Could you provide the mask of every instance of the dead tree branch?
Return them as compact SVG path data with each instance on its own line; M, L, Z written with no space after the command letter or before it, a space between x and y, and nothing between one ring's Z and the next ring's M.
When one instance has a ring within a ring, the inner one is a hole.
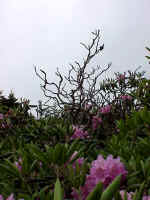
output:
M49 98L49 108L52 112L58 110L58 112L67 111L71 116L74 122L77 117L84 109L86 104L89 104L95 107L99 107L104 101L105 97L102 93L100 86L96 85L100 76L110 68L111 64L102 69L98 65L96 68L92 68L92 71L86 70L91 60L104 49L104 44L100 44L101 35L100 34L100 30L96 30L95 32L92 32L92 39L91 44L87 45L83 43L80 44L87 50L87 54L82 64L77 61L74 62L74 64L70 64L70 68L68 74L68 75L63 76L57 68L56 75L59 79L58 83L48 81L46 72L40 69L41 74L38 73L35 66L35 72L38 77L42 80L43 84L41 84L41 88L44 93L45 97Z

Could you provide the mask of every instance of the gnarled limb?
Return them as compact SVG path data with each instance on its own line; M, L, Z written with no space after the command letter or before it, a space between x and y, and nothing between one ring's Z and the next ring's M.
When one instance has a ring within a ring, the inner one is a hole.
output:
M44 93L45 97L49 98L49 104L50 102L49 108L53 113L54 107L57 108L59 113L64 111L70 113L73 122L75 122L80 114L85 111L84 109L86 104L89 104L97 108L102 101L103 103L104 96L101 91L101 87L96 85L99 77L110 68L111 64L102 69L98 65L96 68L92 68L92 72L87 72L90 70L87 70L88 65L93 58L103 50L104 44L100 45L100 30L96 30L95 32L92 32L92 36L93 36L91 44L87 45L83 43L80 44L87 50L87 55L86 55L82 64L77 61L74 62L74 64L70 64L70 68L68 74L64 76L60 73L58 69L57 70L56 75L59 79L58 83L48 81L46 72L40 69L41 74L38 73L35 66L35 72L38 77L42 80L43 84L41 84L41 88Z

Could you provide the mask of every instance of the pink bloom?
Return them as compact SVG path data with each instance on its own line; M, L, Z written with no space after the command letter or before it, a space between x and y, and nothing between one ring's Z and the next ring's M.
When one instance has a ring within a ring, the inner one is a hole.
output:
M117 81L118 79L119 83L122 83L120 82L125 80L125 73L123 74L119 74L117 77Z
M82 157L80 158L78 158L75 162L74 161L72 165L75 170L76 164L77 162L80 168L82 166L84 162L84 158ZM76 150L72 155L69 161L72 161L74 159L78 152Z
M132 97L128 95L124 95L120 97L122 100L132 100Z
M0 200L4 200L2 195L0 195Z
M22 168L22 164L21 166L22 162L22 159L20 157L18 162L15 162L15 164L19 171L21 172Z
M127 191L126 195L127 193L127 200L132 200L132 197L134 193L132 192L128 193ZM121 190L120 193L122 200L124 200L125 195L125 191L123 190Z
M14 194L12 194L5 200L16 200L14 198Z
M88 132L87 131L83 131L81 127L80 129L78 126L73 126L73 127L75 131L73 135L72 134L71 139L75 139L78 138L83 139L89 137L88 134Z
M6 126L3 122L1 126L2 128L6 128Z
M102 121L102 119L101 118L97 116L93 116L92 121L92 126L93 130L97 129L99 125Z
M22 169L22 167L19 162L15 162L15 164L19 171L23 170Z
M39 163L40 168L42 168L42 164L43 165L41 161Z
M85 186L80 187L81 192L82 200L86 200L86 198L90 192L92 192L94 188L96 185L96 181L94 176L88 175L86 177L86 181L84 185Z
M72 188L72 192L71 193L72 197L76 200L80 200L80 196L75 188Z
M111 110L111 106L110 105L106 105L106 106L100 109L100 112L104 114L109 113Z
M85 109L87 110L92 108L92 105L90 104L85 104Z
M0 119L1 121L4 117L4 116L1 112L0 114Z
M78 158L72 165L72 166L75 170L76 164L77 162L80 168L82 166L84 162L84 158ZM70 160L70 161L74 159L78 152L76 150L71 157Z
M144 196L142 200L150 200L150 196Z
M103 183L105 189L114 179L115 179L115 177L121 174L122 174L122 181L124 181L126 177L127 173L127 172L125 169L123 164L121 163L119 158L113 159L112 155L109 155L106 160L100 155L99 155L97 159L98 160L93 161L91 166L90 173L86 178L85 185L82 187L81 188L82 199L85 200L87 196L101 180L102 184Z

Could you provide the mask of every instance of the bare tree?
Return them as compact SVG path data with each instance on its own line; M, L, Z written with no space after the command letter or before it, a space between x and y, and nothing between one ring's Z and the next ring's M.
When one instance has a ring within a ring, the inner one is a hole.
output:
M78 117L79 119L79 114L85 112L85 105L90 105L95 108L99 107L100 104L104 104L104 101L108 102L107 101L100 88L100 83L97 87L97 82L100 76L110 68L111 64L108 64L103 70L99 65L95 68L89 68L93 70L86 70L91 60L97 55L104 49L104 44L100 44L100 40L101 36L100 34L100 30L96 30L95 32L92 32L92 42L88 45L81 43L81 45L87 50L87 54L83 60L83 63L81 64L77 61L74 62L74 64L70 64L70 68L67 76L63 76L57 68L56 76L60 79L58 83L52 82L47 81L47 73L43 70L40 69L40 75L37 70L35 66L35 72L38 77L42 80L43 84L41 84L41 88L48 100L45 104L45 106L47 105L49 110L52 113L60 113L65 112L70 113L71 118L74 123Z
M150 54L150 48L146 47L146 48L149 52ZM146 58L150 60L150 56L146 56ZM150 65L150 62L149 63Z

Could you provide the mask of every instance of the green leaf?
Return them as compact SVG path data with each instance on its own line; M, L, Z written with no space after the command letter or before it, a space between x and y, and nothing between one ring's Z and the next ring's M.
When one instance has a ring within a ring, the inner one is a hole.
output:
M137 194L138 194L137 190L136 190L133 196L133 200L137 200Z
M150 51L150 48L146 47L147 50Z
M140 161L140 162L142 170L144 177L146 176L145 166L143 160Z
M38 147L32 144L33 145L29 145L29 147L32 154L33 152L34 157L35 157L39 160L45 163L46 165L48 160L46 153L41 151Z
M128 200L127 193L126 191L125 191L123 200Z
M122 200L122 198L120 192L121 191L117 191L115 195L115 198L113 199L118 200Z
M62 164L61 161L63 148L61 144L58 143L55 147L54 156L54 163L58 164Z
M6 172L10 175L12 176L13 174L14 177L18 177L22 179L22 177L17 167L12 163L8 160L7 161L6 159L5 164L0 164L0 168L3 168L5 171Z
M49 164L50 163L54 162L54 149L51 147L50 146L47 152L48 160Z
M68 153L68 157L69 157L76 151L79 144L79 139L75 139L77 140L73 141L69 148Z
M137 196L136 200L141 200L143 195L145 183L145 181L141 184L138 194L137 192Z
M54 200L63 200L63 194L60 182L58 178L57 179L55 184L54 193Z
M117 191L118 190L119 190L121 178L123 176L120 175L116 177L113 181L106 189L102 194L102 195L100 199L101 200L112 200L113 197Z
M95 200L100 198L103 190L103 185L100 181L100 183L98 183L94 189L88 196L86 200Z
M43 199L44 200L46 195L45 196L45 192L49 187L50 186L46 186L42 189L41 189L38 195L40 198L41 199Z
M150 56L144 56L148 59L150 59Z

